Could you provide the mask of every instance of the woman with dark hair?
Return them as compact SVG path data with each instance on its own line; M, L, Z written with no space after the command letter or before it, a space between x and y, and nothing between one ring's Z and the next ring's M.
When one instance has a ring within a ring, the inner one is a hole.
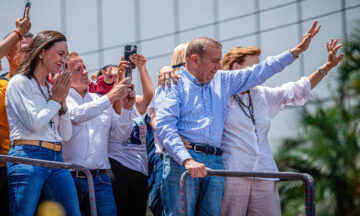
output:
M72 125L66 107L66 100L70 87L70 74L66 72L60 73L68 51L65 35L55 31L43 31L34 38L29 46L28 51L19 67L15 72L15 76L10 80L6 94L6 102L7 114L10 130L10 138L12 145L8 155L37 159L63 162L61 141L70 139L72 134ZM59 202L66 209L66 215L80 215L76 189L69 171L65 170L31 165L7 163L10 200L10 215L34 215L42 191L45 198ZM50 73L59 73L52 86L48 83L47 78Z

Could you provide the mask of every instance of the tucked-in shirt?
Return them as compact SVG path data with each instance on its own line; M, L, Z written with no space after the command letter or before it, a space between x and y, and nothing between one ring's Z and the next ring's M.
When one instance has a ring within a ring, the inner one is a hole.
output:
M309 79L303 76L299 81L286 83L280 87L274 88L259 86L250 90L250 95L252 100L254 111L254 117L256 121L256 126L254 126L250 118L247 117L241 109L234 97L230 97L227 104L227 110L222 143L223 156L223 162L225 170L233 170L259 172L277 172L278 170L273 157L268 140L268 135L270 128L270 120L281 110L287 105L296 106L300 106L304 104L311 94L311 87ZM245 105L249 106L249 99L248 94L240 94L239 92L238 96ZM243 109L250 115L247 108ZM256 137L255 127L258 135Z
M123 109L121 115L116 114L112 107L110 100L106 95L100 96L94 93L86 92L85 96L83 97L73 89L71 87L67 100L68 111L70 116L73 127L73 137L68 141L63 143L63 157L66 162L81 165L90 169L109 169L110 165L107 153L109 132L120 140L124 141L129 137L132 130L131 110Z
M275 73L281 71L286 66L294 61L294 57L289 50L277 56L267 58L259 64L239 70L229 71L217 71L212 80L208 83L203 85L183 67L179 71L180 80L177 86L171 80L171 87L159 88L156 93L156 131L162 144L169 155L180 164L185 160L191 157L180 138L179 134L190 142L195 143L207 144L213 146L220 147L222 138L223 127L225 118L227 101L230 96L249 89L264 82L268 78Z
M61 106L58 102L53 100L47 101L46 100L40 91L37 83L34 79L30 79L24 75L20 74L13 77L9 82L6 94L6 109L10 131L10 141L19 140L41 140L51 142L59 142L70 139L72 132L72 125L68 113L59 117L58 112ZM40 85L41 88L46 97L49 98L48 91L45 86ZM52 87L49 83L50 93Z
M1 118L0 125L0 154L5 155L7 155L11 145L10 138L10 131L7 118L5 103L5 96L6 90L8 83L8 81L0 78L0 120ZM0 167L6 166L6 164L4 163L0 163Z
M133 124L133 128L131 133L129 137L124 141L117 138L111 135L109 137L109 145L108 147L109 157L117 161L127 168L143 173L144 175L148 175L148 164L146 146L146 135L147 129L146 124L142 115L138 111L135 104L132 113Z

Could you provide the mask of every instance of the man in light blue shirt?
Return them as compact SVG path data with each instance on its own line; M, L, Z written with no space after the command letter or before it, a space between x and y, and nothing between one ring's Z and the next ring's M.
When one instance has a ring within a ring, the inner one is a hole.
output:
M186 52L186 66L179 71L180 80L178 86L172 83L171 87L159 88L156 93L156 132L167 154L164 160L164 170L161 196L163 200L165 215L181 215L180 204L179 184L181 175L187 168L193 178L187 180L187 211L189 215L221 215L221 204L224 188L224 181L222 177L207 176L206 167L212 169L223 169L220 149L227 101L230 96L247 90L262 83L272 75L283 70L285 66L291 64L299 54L306 50L312 38L317 33L315 21L299 44L290 51L286 51L276 57L269 57L257 65L236 71L221 71L222 47L220 43L207 37L200 37L190 43ZM180 135L192 144L192 148L188 151L182 141Z

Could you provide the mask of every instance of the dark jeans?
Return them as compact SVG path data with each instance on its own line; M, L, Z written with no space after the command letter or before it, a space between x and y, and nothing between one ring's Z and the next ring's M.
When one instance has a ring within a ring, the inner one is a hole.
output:
M109 216L116 215L116 209L110 180L108 174L93 176L94 187L95 191L95 197L96 201L97 213L100 216ZM78 178L74 176L73 177L79 199L79 203L80 207L81 215L86 216L91 215L90 207L89 194L87 178Z
M111 180L114 193L115 200L117 208L117 215L121 215L142 216L146 216L146 207L148 193L147 186L147 176L139 172L130 169L124 166L120 163L113 159L109 158L113 175L110 175Z
M0 167L0 201L1 199L0 205L0 209L1 215L9 215L9 197L8 184L7 175L7 171L6 167Z
M156 154L156 148L154 140L154 134L152 128L150 124L150 117L146 114L144 120L145 118L147 129L146 140L146 144L148 160L148 189L149 193L148 198L148 205L150 209L154 216L164 216L160 192L163 172L163 157Z

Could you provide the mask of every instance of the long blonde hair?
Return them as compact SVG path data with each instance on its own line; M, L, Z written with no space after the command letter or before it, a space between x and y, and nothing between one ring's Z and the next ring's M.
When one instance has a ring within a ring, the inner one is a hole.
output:
M179 44L174 50L172 56L171 62L171 66L176 65L180 63L185 62L186 55L186 51L188 47L189 43L190 42L186 42ZM179 67L175 68L174 69L174 70L178 70L181 68Z

